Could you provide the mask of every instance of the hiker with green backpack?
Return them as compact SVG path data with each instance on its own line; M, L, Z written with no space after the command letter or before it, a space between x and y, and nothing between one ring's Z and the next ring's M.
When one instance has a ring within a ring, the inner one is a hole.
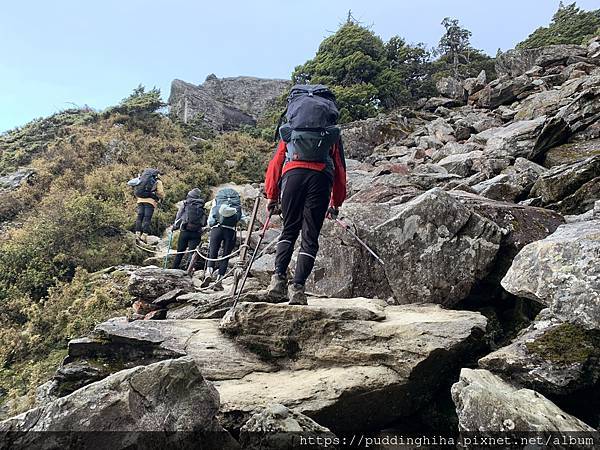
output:
M179 230L179 234L177 248L177 253L173 263L173 268L178 269L183 259L185 250L195 250L201 242L202 232L207 223L206 214L204 208L205 202L200 189L195 188L188 192L186 199L179 208L172 230Z
M219 251L222 247L222 255L227 256L233 251L236 240L236 228L238 223L242 217L242 211L240 195L237 191L231 188L225 188L218 191L212 203L208 220L208 224L211 228L209 239L209 259L213 260L218 258ZM205 277L202 287L205 287L214 281L218 284L223 278L227 270L229 258L225 258L218 262L218 269L215 270L216 261L208 261L205 273Z
M336 125L339 115L334 95L325 85L297 85L292 88L288 97L288 105L282 117L287 119L286 123L278 127L279 143L274 156L268 166L265 182L265 194L268 199L267 207L270 215L279 210L283 213L283 230L276 247L275 270L267 293L274 298L287 298L290 304L306 305L305 283L313 268L319 247L318 240L325 217L336 220L338 211L346 196L346 167L340 130ZM288 286L287 272L298 236L302 232L302 238L293 278Z

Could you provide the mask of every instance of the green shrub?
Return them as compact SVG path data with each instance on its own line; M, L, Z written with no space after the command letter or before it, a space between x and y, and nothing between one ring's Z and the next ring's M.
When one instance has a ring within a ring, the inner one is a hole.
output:
M86 107L77 109L68 109L45 118L36 119L22 127L0 134L0 175L11 171L19 167L30 163L33 157L44 151L55 138L70 134L71 127L94 123L98 118L98 114Z
M138 89L119 105L102 113L74 110L36 121L1 136L0 168L12 168L26 160L37 172L28 184L0 197L0 221L13 220L21 224L7 232L0 241L0 352L0 402L3 391L9 393L8 398L14 399L48 379L58 363L69 339L86 334L99 322L124 312L132 301L126 294L125 279L115 280L116 274L98 276L89 273L122 263L140 263L147 255L135 247L128 231L133 229L136 211L136 199L126 182L149 166L161 169L166 197L154 214L151 233L159 235L174 221L177 202L185 198L190 188L199 187L208 198L211 187L226 182L261 182L272 148L271 143L247 132L230 133L205 140L193 137L194 130L157 112L162 103L158 90Z
M600 34L600 9L589 11L583 10L577 7L576 2L566 6L561 2L558 10L554 15L550 24L546 27L540 27L533 32L529 37L517 45L517 48L523 49L540 47L557 44L585 44L590 37Z
M49 379L66 354L66 345L70 339L88 334L96 324L112 317L125 314L132 301L126 290L127 275L116 271L91 274L84 270L78 270L70 283L60 283L50 289L47 297L41 301L33 302L24 299L13 299L11 306L26 315L25 326L3 327L0 331L0 390L6 393L4 397L0 394L0 402L18 397L33 391L35 387Z
M460 78L475 76L485 68L489 79L495 78L493 59L472 47L469 40L471 35L470 31L460 27L457 20L448 18L442 23L446 29L436 50L429 50L422 44L410 44L397 35L385 42L371 30L355 22L351 17L332 35L323 40L314 58L295 68L291 80L296 83L319 83L328 85L335 92L340 112L340 123L374 116L382 110L390 110L401 106L413 104L422 97L429 97L435 94L435 81L444 76L456 76ZM270 116L270 127L277 120ZM433 62L434 53L440 57Z

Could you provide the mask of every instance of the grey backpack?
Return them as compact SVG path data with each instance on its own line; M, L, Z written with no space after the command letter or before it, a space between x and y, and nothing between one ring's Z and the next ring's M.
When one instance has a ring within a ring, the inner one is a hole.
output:
M327 162L331 148L338 140L340 136L340 131L336 124L339 117L339 112L335 102L335 96L327 86L321 85L295 85L290 91L288 98L288 105L280 120L278 127L278 132L281 139L287 143L286 160L292 161ZM284 115L287 122L281 125Z

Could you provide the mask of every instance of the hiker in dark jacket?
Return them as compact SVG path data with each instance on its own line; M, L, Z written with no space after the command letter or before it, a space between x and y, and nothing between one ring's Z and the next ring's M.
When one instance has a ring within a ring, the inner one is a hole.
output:
M217 193L216 197L211 203L210 214L208 220L208 224L211 228L209 239L209 258L214 260L218 258L219 252L222 247L222 255L225 256L230 254L234 250L236 239L236 229L237 223L241 220L243 213L240 202L239 195L230 189L223 189ZM208 261L205 274L205 278L201 286L206 288L214 279L216 289L221 288L221 282L227 270L229 259L226 258L220 261ZM226 195L231 194L231 198L235 202L219 204L221 195Z
M287 290L290 304L307 304L304 285L313 268L319 246L318 239L325 217L337 219L338 209L346 198L346 167L341 137L338 142L332 146L330 153L331 164L298 160L286 162L286 142L280 141L276 152L268 167L265 183L265 193L268 200L267 208L271 210L280 207L283 214L283 230L276 248L275 271L269 287L269 295L276 297L284 297ZM287 287L287 273L296 240L302 231L302 239L292 283Z
M179 208L172 230L180 230L177 247L177 254L173 263L173 268L178 269L184 256L183 252L187 250L195 250L201 242L203 227L206 226L206 215L204 209L204 201L200 189L196 188L188 192L186 199Z
M137 199L137 216L135 226L136 237L145 243L150 233L151 223L154 211L160 201L165 198L165 193L162 181L160 178L160 171L157 169L145 169L140 177L140 183L134 189L134 193Z

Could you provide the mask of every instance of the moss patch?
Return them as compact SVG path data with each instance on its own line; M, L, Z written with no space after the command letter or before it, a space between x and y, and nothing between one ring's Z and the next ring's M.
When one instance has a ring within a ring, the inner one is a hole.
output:
M575 142L561 145L550 150L546 153L543 165L548 168L565 164L572 164L590 157L600 154L600 140L591 140L593 141ZM594 143L598 143L597 147Z
M40 385L51 379L54 374L67 354L66 349L51 350L44 359L38 360L33 359L29 361L16 364L9 368L4 367L0 369L0 405L6 403L10 405L6 412L10 415L18 414L30 408L34 404L35 388Z
M600 333L587 330L574 324L566 323L552 329L533 342L526 344L527 349L532 353L536 354L549 361L557 363L566 364L583 363L592 357L596 357L600 356Z

